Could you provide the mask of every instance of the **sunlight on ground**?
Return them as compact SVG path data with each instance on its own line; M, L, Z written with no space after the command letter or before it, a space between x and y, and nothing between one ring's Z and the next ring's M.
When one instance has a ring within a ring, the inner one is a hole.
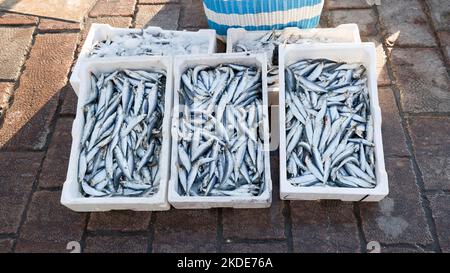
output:
M89 8L91 7L95 0L0 0L0 9L8 10L18 12L35 15L76 21L80 21Z

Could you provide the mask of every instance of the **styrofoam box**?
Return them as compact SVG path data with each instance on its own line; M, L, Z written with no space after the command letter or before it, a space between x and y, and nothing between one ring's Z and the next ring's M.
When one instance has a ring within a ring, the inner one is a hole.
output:
M360 39L359 29L357 24L342 24L334 28L322 28L302 29L294 27L289 27L285 29L293 31L299 34L305 39L316 38L326 38L333 42L340 43L361 43L361 37ZM226 53L232 53L234 44L238 41L244 39L256 39L260 37L269 31L248 31L243 28L230 28L227 32L227 38Z
M285 28L300 34L304 39L315 38L326 38L335 43L361 43L359 29L357 24L342 24L334 28L324 28L302 29L294 27ZM226 53L232 53L234 44L238 41L244 39L256 39L262 36L262 35L268 31L248 31L243 28L229 28L227 34L227 38ZM268 88L270 105L278 104L277 100L278 96L275 92L279 92L279 86L276 84Z
M366 67L368 76L368 85L371 109L374 120L375 170L377 185L374 189L356 188L326 187L297 187L292 185L287 181L286 166L286 145L285 122L285 85L281 83L279 95L280 106L279 110L280 142L280 199L291 200L299 199L304 200L333 199L339 199L345 201L379 201L385 197L388 193L388 179L385 167L381 128L382 118L378 99L376 65L376 53L374 43L363 43L357 44L345 43L335 44L298 45L289 45L280 48L279 62L280 66L280 82L284 82L285 78L284 68L304 58L327 58L339 62L360 62Z
M179 56L174 61L174 90L180 90L181 76L188 69L200 65L216 66L220 64L225 64L230 63L256 66L262 68L262 90L263 106L264 156L265 158L264 167L265 188L261 195L252 197L237 196L233 197L229 196L181 196L178 192L179 185L178 180L177 164L178 154L177 146L178 141L179 111L180 109L178 92L174 92L174 112L172 124L172 150L171 177L169 183L169 188L168 199L170 204L176 208L181 209L204 209L218 207L249 208L262 208L270 206L272 198L272 186L270 170L269 135L267 85L267 80L266 76L267 68L267 60L265 54L215 54L211 55Z
M78 95L80 82L80 77L79 75L82 65L89 61L98 59L100 58L89 58L88 55L90 50L95 43L115 36L141 32L143 29L118 28L112 27L107 24L100 24L94 23L91 27L82 48L70 78L70 82L76 94ZM211 54L216 51L216 34L215 30L207 29L202 29L195 32L189 31L184 31L164 30L159 27L148 27L145 29L152 31L165 33L172 32L182 35L185 35L193 37L206 37L209 42L208 52L203 53ZM119 56L117 57L107 57L107 59L113 60L117 58L120 59L126 59L131 56Z
M154 210L168 210L170 206L167 201L167 187L169 176L170 152L171 148L170 129L170 120L172 108L173 95L172 82L172 57L168 56L160 57L128 57L127 60L115 60L97 59L84 66L80 73L81 80L76 117L73 123L72 132L72 144L68 170L66 180L64 184L61 199L61 203L67 207L75 211L94 211L127 210L145 211ZM161 178L158 192L149 197L103 197L87 198L81 195L80 184L77 180L79 154L81 147L80 141L85 122L82 106L89 96L90 88L90 81L89 76L91 72L95 74L100 73L109 73L117 70L128 69L140 69L144 70L153 68L166 70L166 86L164 102L165 109L162 127L163 129L163 141L161 149L161 156L159 160L161 174Z

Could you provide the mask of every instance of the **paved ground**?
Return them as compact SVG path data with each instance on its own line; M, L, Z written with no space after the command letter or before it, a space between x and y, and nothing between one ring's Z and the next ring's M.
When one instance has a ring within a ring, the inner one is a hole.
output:
M62 19L79 21L83 19L83 17L86 12L96 0L46 0L42 1L30 0L2 0L0 3L0 8L10 11L25 13L41 16L50 17L56 17ZM113 3L116 0L112 0Z
M27 1L0 1L0 7L28 14L0 11L0 101L2 117L0 129L0 252L67 252L66 245L69 241L79 241L84 252L163 252L186 251L217 252L241 251L252 252L365 252L368 241L379 241L383 252L450 252L450 54L450 5L448 0L411 0L383 1L380 7L369 7L364 0L328 0L320 26L332 26L348 22L358 22L365 41L373 41L378 45L379 93L383 116L383 134L391 194L380 203L304 202L283 202L278 200L278 159L275 151L272 158L272 174L275 187L273 206L269 209L249 210L220 209L189 211L175 210L154 213L146 212L75 213L61 206L59 200L68 162L71 138L70 133L75 111L76 98L68 82L71 68L91 23L102 22L122 27L156 25L172 29L195 29L207 27L200 0L112 0L82 1L84 6L53 12L38 5L24 5ZM75 1L63 0L58 4L71 3ZM48 0L42 3L59 2Z

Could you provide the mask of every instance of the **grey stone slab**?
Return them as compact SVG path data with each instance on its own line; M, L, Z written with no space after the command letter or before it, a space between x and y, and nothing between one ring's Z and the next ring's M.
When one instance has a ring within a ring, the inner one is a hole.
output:
M13 80L17 79L20 74L21 68L24 62L28 51L31 44L34 27L28 27L24 28L0 28L0 49L0 79Z

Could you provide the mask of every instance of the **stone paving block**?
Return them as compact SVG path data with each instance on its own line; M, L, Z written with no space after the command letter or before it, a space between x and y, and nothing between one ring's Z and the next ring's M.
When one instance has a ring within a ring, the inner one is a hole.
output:
M292 233L294 248L294 252L324 252L328 253L343 252L359 252L360 248L360 242L352 203L336 201L290 201L292 224Z
M376 15L373 9L352 9L350 10L335 10L330 12L330 18L331 26L335 27L341 24L350 23L357 23L359 28L360 34L362 36L372 36L378 34L378 20Z
M30 16L26 15L11 13L5 13L1 11L0 12L0 25L7 25L11 26L24 25L36 25L37 23L37 17Z
M56 111L58 103L58 94L55 94L55 97L49 98L48 102L43 105L39 108L35 105L29 103L25 97L21 102L16 98L23 99L16 95L12 107L10 108L5 116L4 126L0 130L0 146L5 150L42 150L45 146L51 129L50 127ZM20 95L24 97L27 96L31 98L32 94Z
M429 155L422 154L416 155L417 161L422 174L426 189L435 189L439 188L446 189L450 189L450 170L448 167L450 163L450 154L444 155Z
M393 156L409 156L408 147L407 149L405 134L397 105L395 99L392 89L389 87L383 87L378 89L378 93L380 106L382 113L382 128L383 142L384 154L386 157Z
M13 27L9 28L0 28L0 37L3 37L0 40L0 48L3 50L0 50L0 79L10 80L14 80L18 78L22 66L29 48L31 44L34 27L28 27L22 28Z
M39 187L42 188L61 187L66 179L67 170L69 161L72 141L71 132L72 130L73 118L58 118L47 152L39 179Z
M6 82L0 82L0 120L1 120L6 111L9 107L11 100L11 98L13 91L14 84Z
M96 18L86 18L86 20L85 25L83 30L87 36L87 34L90 28L93 23L105 24L109 24L113 27L124 28L129 28L131 25L131 21L132 19L128 17L100 17Z
M269 242L267 243L225 243L222 250L226 253L287 253L287 242Z
M64 99L61 107L60 114L65 115L76 115L76 110L78 99L78 98L72 87L71 87L70 83L67 83L66 87L64 89Z
M284 229L284 219L282 213L283 206L281 201L279 200L279 194L276 192L273 193L273 202L271 207L266 209L223 209L223 233L225 238L264 239L276 239L285 238Z
M447 66L450 66L450 32L438 32L438 36L440 40L441 45L443 49L446 60Z
M438 52L434 49L424 48L394 48L391 52L391 58L393 65L394 74L400 91L402 110L406 112L420 113L425 112L450 112L450 82L447 72Z
M21 219L23 213L32 188L33 182L35 181L44 153L38 152L2 152L0 155L0 211L0 233L17 233Z
M330 11L326 10L325 7L324 7L321 14L318 26L320 28L325 28L329 27L329 23Z
M0 253L11 253L14 241L13 239L0 239Z
M390 191L388 196L378 203L361 203L360 208L363 228L367 241L377 241L383 243L391 243L430 244L432 240L419 195L419 191L416 182L416 178L410 160L406 158L388 158L386 161L386 167L388 174Z
M436 29L439 30L445 30L450 31L450 4L448 0L427 0L428 5L430 9L431 16Z
M4 0L0 2L0 10L4 10L13 11L21 13L37 15L38 16L58 18L63 19L70 20L81 21L84 15L96 0L47 0L43 1L29 0Z
M440 194L429 196L430 204L432 211L433 218L435 223L439 241L442 252L446 253L450 253L450 217L449 219L450 211L450 196L447 192L447 194Z
M80 23L78 22L73 22L61 21L50 19L42 18L39 23L38 30L42 32L63 31L70 30L75 31L80 30Z
M151 212L124 211L112 211L110 212L103 212L95 213L91 214L90 219L88 225L88 230L93 231L103 230L124 231L140 231L147 230L150 223Z
M430 27L426 16L419 1L417 0L397 0L395 1L383 1L383 3L377 7L379 11L380 19L381 23L385 29L386 42L391 46L435 46L436 44L434 36Z
M369 37L363 37L361 38L363 42L372 42L375 44L376 52L376 58L377 78L377 82L378 86L384 86L389 85L391 84L391 80L387 69L388 64L387 63L387 57L383 47L382 40L382 38L378 36L371 36Z
M200 28L198 29L204 28L208 28L208 25L206 15L205 15L202 1L196 0L182 0L183 7L182 5L179 23L179 29L183 29L189 27Z
M134 16L134 11L136 0L98 0L95 5L89 13L89 17L108 16Z
M14 103L8 111L3 126L0 130L0 147L16 149L41 149L45 146L50 129L51 123L57 109L60 90L66 85L68 73L73 60L73 56L77 40L77 34L46 34L37 36L25 69L20 79L20 84L14 94Z
M180 13L180 5L139 5L137 9L137 13L135 21L135 28L144 28L150 26L157 26L163 28L163 29L176 30L178 26L178 22Z
M72 211L60 204L61 192L38 191L33 195L30 206L28 210L26 219L21 229L21 233L16 246L16 252L68 252L66 249L67 243L71 241L76 241L80 242L81 238L86 222L87 214Z
M273 184L272 203L269 208L261 209L223 209L223 235L225 239L233 238L250 239L285 239L285 228L283 212L284 205L283 204L279 197L279 182L278 156L271 156L271 172Z
M370 6L366 0L326 0L325 3L325 7L329 9L337 9L356 8L369 8Z
M86 237L86 245L83 252L88 253L143 253L147 252L148 239L144 236L104 236Z
M424 180L425 188L431 190L450 190L450 140L449 136L450 128L450 118L446 117L426 118L417 117L408 119L408 125L417 161Z
M161 212L156 212L156 220L153 241L153 252L217 252L217 209L210 209L208 210L173 210Z

